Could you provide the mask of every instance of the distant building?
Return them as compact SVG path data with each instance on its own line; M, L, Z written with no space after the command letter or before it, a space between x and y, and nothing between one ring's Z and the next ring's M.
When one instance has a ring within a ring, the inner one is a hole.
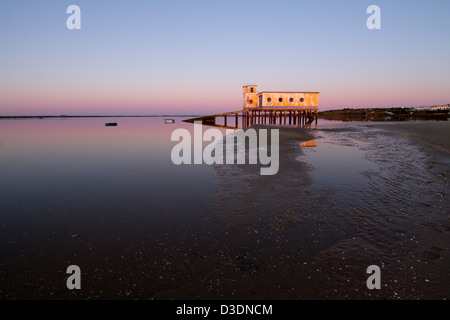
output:
M418 107L414 108L415 110L424 111L437 111L450 110L450 105L448 104L446 105L442 105L430 106Z
M245 85L243 88L243 109L262 109L266 108L275 109L297 109L318 110L319 92L283 92L267 91L257 92L257 85Z

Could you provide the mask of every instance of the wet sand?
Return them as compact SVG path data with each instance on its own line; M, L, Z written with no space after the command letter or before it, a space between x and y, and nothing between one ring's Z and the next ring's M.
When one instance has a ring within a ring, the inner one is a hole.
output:
M438 151L446 154L450 154L450 121L430 121L426 122L405 122L391 123L380 125L380 127L395 132L416 142L434 148Z

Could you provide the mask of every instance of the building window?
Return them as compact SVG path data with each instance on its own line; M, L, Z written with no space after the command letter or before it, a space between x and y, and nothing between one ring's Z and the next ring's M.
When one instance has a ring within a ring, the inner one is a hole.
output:
M251 88L250 91L252 94L254 92L254 88Z
M280 103L283 101L283 98L280 97L278 100Z
M300 102L304 102L304 98L302 98L304 97L300 98Z
M273 100L269 97L267 99L268 104L269 103Z
M289 103L290 101L291 103L295 101L294 100L292 97L289 99Z
M248 102L249 104L253 104L253 100L249 100Z

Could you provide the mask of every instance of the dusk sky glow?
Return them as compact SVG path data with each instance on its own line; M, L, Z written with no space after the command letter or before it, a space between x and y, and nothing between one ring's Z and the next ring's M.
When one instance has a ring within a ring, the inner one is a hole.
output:
M242 85L255 83L260 91L320 91L319 110L353 107L389 107L430 105L450 103L450 0L420 1L353 0L331 1L250 1L246 0L162 1L49 0L43 1L8 0L0 2L0 115L98 115L205 114L242 109ZM70 30L66 28L67 8L71 3L81 7L81 30ZM366 8L373 3L381 8L381 30L368 30Z

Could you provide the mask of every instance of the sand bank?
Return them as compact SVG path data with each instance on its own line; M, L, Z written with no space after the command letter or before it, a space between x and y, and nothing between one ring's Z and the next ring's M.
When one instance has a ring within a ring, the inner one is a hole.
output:
M433 148L440 152L450 155L450 122L446 121L431 121L427 122L401 122L389 123L380 125L381 127L395 132L416 142Z

